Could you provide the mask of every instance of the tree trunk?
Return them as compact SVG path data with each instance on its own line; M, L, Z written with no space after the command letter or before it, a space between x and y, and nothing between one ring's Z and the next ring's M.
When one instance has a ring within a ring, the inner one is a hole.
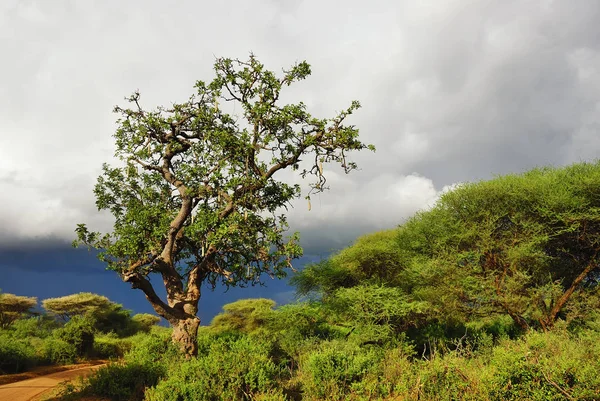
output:
M197 334L200 323L200 319L197 317L182 320L178 320L173 326L172 341L178 345L186 357L187 360L197 356L198 352L197 338Z
M581 283L592 271L598 267L595 255L594 254L594 258L589 263L583 271L576 277L569 287L563 294L555 303L553 307L546 317L543 323L541 322L544 329L551 328L554 324L556 320L558 315L562 310L570 298L577 288Z

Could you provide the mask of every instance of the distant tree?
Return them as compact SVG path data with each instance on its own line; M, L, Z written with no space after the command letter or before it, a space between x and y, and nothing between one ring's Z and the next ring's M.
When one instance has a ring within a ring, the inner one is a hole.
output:
M197 317L201 286L206 282L214 287L219 281L228 286L257 285L264 273L274 277L282 277L292 260L302 255L297 234L285 238L287 226L285 215L278 215L279 210L301 195L300 186L277 180L283 170L298 171L301 177L315 177L307 196L310 209L310 194L327 189L325 176L328 162L338 163L346 173L357 168L356 164L347 160L347 152L373 147L358 140L358 131L353 125L345 125L347 117L359 108L358 101L329 120L314 118L307 112L305 103L281 104L281 89L310 76L310 66L304 61L277 76L251 55L248 61L219 58L214 65L216 76L209 84L198 80L195 93L188 101L152 111L142 109L139 92L129 98L130 108L115 107L120 117L115 135L117 156L123 164L116 167L105 166L95 188L98 209L111 211L115 218L113 232L106 234L90 232L84 224L78 225L76 245L84 244L100 250L99 258L134 288L142 290L158 315L164 317L174 327L173 339L187 356L197 355L196 335L201 320ZM166 291L166 300L161 299L150 280L151 273L159 274ZM241 115L229 115L226 110L238 110Z
M37 305L37 298L35 297L20 296L8 293L0 293L0 328L7 328L16 320L32 314L31 309Z
M218 332L237 331L246 333L250 333L258 329L264 325L269 317L272 313L276 303L270 299L259 298L257 299L243 299L227 304L223 306L223 312L214 317L210 325L212 329Z
M340 288L348 288L367 283L376 284L394 285L402 266L401 251L397 239L398 233L395 229L372 233L359 237L353 245L334 254L327 259L309 265L304 269L291 277L290 282L296 289L299 295L307 295L315 293L326 297Z
M101 295L85 292L59 297L42 300L42 306L50 313L66 321L76 315L94 314L96 312L110 309L115 304L106 297Z
M106 333L112 331L119 335L133 334L135 331L129 310L123 309L123 306L110 300L106 297L101 295L90 293L79 293L61 297L42 300L42 306L51 314L57 316L66 322L76 316L84 316L92 320L96 330Z
M132 319L133 323L137 326L137 330L145 332L149 332L153 326L158 324L162 320L158 316L147 313L137 314L133 315Z

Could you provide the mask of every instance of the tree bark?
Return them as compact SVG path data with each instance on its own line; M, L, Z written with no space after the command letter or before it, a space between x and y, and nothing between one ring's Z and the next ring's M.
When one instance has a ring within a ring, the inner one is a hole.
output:
M200 323L200 319L198 317L194 317L172 323L173 328L172 339L173 342L179 345L181 352L185 354L186 359L190 359L198 355L197 334Z

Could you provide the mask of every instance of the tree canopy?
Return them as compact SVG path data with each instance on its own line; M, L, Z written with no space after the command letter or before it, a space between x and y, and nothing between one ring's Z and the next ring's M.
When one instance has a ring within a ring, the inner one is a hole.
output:
M146 111L137 92L128 98L129 107L116 107L115 111L120 117L115 135L116 153L122 163L114 168L106 164L94 190L98 209L110 211L116 219L112 232L104 234L91 231L82 223L77 227L78 239L74 245L84 244L100 250L99 257L126 282L143 291L157 313L169 321L175 328L173 338L189 356L196 354L195 335L200 322L197 314L202 284L234 286L254 285L260 282L263 274L281 278L294 259L302 255L297 234L286 236L287 224L285 214L279 214L301 195L301 187L278 179L280 170L291 169L304 178L312 178L307 198L313 193L326 190L328 163L337 163L346 174L358 166L347 158L347 152L374 148L358 140L358 130L345 122L360 106L355 100L333 118L316 118L309 113L305 103L281 104L281 94L285 88L308 77L311 72L309 64L300 62L279 74L268 70L252 54L247 61L219 58L214 65L215 77L211 82L197 81L194 93L187 101ZM159 297L149 276L154 273L160 275L167 294L166 299ZM231 109L239 111L240 115L228 114Z
M59 297L42 300L42 304L43 308L50 313L61 318L66 321L74 316L79 315L94 314L102 311L106 311L111 309L118 305L111 301L106 297L101 295L85 292Z
M394 297L409 312L408 303L421 303L411 310L419 313L399 317L395 324L401 327L419 327L425 310L427 319L449 322L450 317L466 322L496 314L508 314L524 331L533 326L548 329L559 318L573 319L595 309L598 304L598 292L600 237L600 162L577 164L562 168L540 168L521 174L502 176L492 180L462 185L443 195L432 209L419 213L396 229L368 235L358 239L354 245L319 263L309 266L292 280L301 294L317 291L333 304L345 305L350 315L357 316L357 308L366 303L358 299L387 291L376 286L395 287L403 291ZM366 305L374 305L379 301L375 300Z
M258 299L243 299L227 304L223 306L223 312L214 317L210 325L212 329L218 332L238 331L246 333L253 332L264 324L273 311L275 305L275 301L268 299L260 298Z
M20 296L8 293L0 293L0 328L4 329L10 326L14 321L23 317L24 316L32 313L31 309L33 309L37 304L37 298L35 297Z
M73 294L61 297L46 299L42 301L42 305L50 314L58 317L67 322L76 316L89 318L96 330L104 333L113 332L122 336L130 334L139 330L149 331L149 327L153 325L152 321L156 322L160 320L157 316L149 315L150 317L139 317L134 320L131 316L131 312L119 304L110 300L104 296L96 294L84 292L84 293Z

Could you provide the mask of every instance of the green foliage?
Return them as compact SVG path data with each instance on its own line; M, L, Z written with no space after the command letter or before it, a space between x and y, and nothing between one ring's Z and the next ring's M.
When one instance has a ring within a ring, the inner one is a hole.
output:
M314 118L303 103L281 104L281 95L284 88L309 76L311 67L304 61L279 74L268 70L252 54L248 61L219 58L214 65L215 77L210 83L198 81L189 100L153 110L143 110L138 92L128 98L129 107L116 107L115 112L120 116L115 134L116 156L122 163L117 167L105 166L94 190L97 208L112 212L115 220L111 233L90 232L84 223L78 225L75 246L86 245L99 250L99 258L135 288L141 289L158 313L176 326L175 337L190 356L196 354L193 342L199 323L196 317L202 284L240 286L260 284L263 274L283 278L292 261L302 255L298 234L286 235L288 226L285 214L278 215L292 200L301 196L300 185L279 180L280 172L288 168L312 179L307 197L327 189L325 164L338 164L346 174L358 167L346 157L349 152L375 148L360 142L357 128L345 122L361 105L356 101L332 118ZM148 277L152 273L160 273L167 288L167 301L160 300ZM219 101L239 106L240 116L227 114L219 105ZM185 299L186 306L183 310L173 307Z
M362 283L369 282L375 284L379 284L394 285L399 272L403 269L399 245L397 241L397 230L384 230L359 237L353 245L332 256L331 259L333 264L339 266L350 273L353 278L358 282Z
M81 293L73 294L56 298L49 298L42 301L42 306L51 314L61 317L65 321L74 316L89 315L93 315L98 312L101 311L111 310L114 304L107 297L97 294L81 292Z
M132 320L134 326L136 330L147 333L151 331L152 327L156 325L160 322L160 317L152 314L144 313L140 313L142 314L137 314L133 315Z
M461 307L471 309L494 308L510 315L522 327L538 324L548 328L561 315L572 290L579 291L584 284L594 282L598 264L597 251L600 240L600 201L596 188L600 182L600 163L582 163L559 169L538 169L519 175L509 175L489 181L465 185L443 195L435 208L435 214L444 216L445 234L428 243L429 252L440 264L444 264L462 299ZM418 220L423 219L424 213L408 224L409 236L425 227ZM412 230L411 224L421 227L416 230Z
M0 336L0 374L12 373L16 373L24 371L36 365L36 357L35 352L27 341L22 340L18 340L8 335L2 333Z
M253 332L264 326L266 322L273 313L273 308L276 304L272 299L242 299L223 306L224 312L214 317L210 326L216 332L223 332L234 331L248 333Z
M19 319L14 322L11 327L11 333L16 338L25 338L30 337L45 338L51 335L53 330L57 329L59 325L55 320L50 317L41 315L24 319Z
M358 279L347 269L335 263L330 259L326 259L316 263L308 265L303 270L291 277L290 284L296 288L296 292L300 295L313 295L317 294L326 297L338 288L343 288L355 286L359 283Z
M389 335L419 326L425 320L430 308L429 302L413 300L398 288L375 285L362 285L349 288L341 288L335 292L328 303L335 312L340 320L363 329L371 328L378 338L371 338L370 341L378 341Z
M79 355L76 345L59 338L48 337L43 341L42 355L43 361L50 364L62 365L76 362Z
M308 266L299 273L293 276L290 281L300 295L308 295L312 293L318 293L327 296L339 288L348 288L363 283L394 285L399 272L402 268L396 230L386 230L362 236L357 239L354 244L325 260Z
M142 400L145 389L156 384L160 378L165 374L159 365L129 363L124 365L116 363L99 368L95 374L90 377L81 395L91 395L101 397L105 397L111 400L119 401Z
M23 317L32 314L31 309L37 305L37 298L35 297L18 296L13 294L5 293L0 293L0 329L8 328L14 321Z
M133 342L131 338L116 338L116 336L106 335L95 335L93 349L93 353L94 357L102 359L112 359L121 358L133 347Z
M80 316L74 316L62 328L55 330L54 335L56 338L74 346L77 354L80 357L92 354L94 344L94 339L95 331L93 322L88 318Z
M94 328L101 333L108 333L113 332L122 337L132 335L139 330L149 330L149 323L148 318L141 324L131 318L130 311L123 309L122 305L111 301L106 297L101 295L90 293L79 293L56 298L50 298L42 301L43 307L50 313L61 318L66 321L76 316L84 316L93 323Z
M209 349L196 359L183 362L173 367L166 379L162 381L154 388L146 391L146 399L151 401L184 400L196 399L201 400L250 400L262 393L263 400L270 391L273 399L281 399L281 394L277 394L274 388L283 371L270 357L272 349L272 344L251 337L245 336L236 339L232 337L218 338L211 342Z
M345 395L373 370L373 366L377 366L384 356L379 348L363 348L346 342L334 341L321 343L318 348L308 356L306 361L300 368L299 374L302 379L302 388L308 399L323 399L340 400L345 399Z
M128 166L115 168L106 166L95 190L98 208L110 210L117 218L112 236L104 237L88 232L82 224L78 229L81 241L103 249L101 256L117 272L129 268L129 261L139 259L140 255L154 254L159 250L170 223L180 209L185 212L186 226L179 241L180 251L175 262L192 259L191 265L201 263L210 244L218 251L214 255L217 265L227 266L231 273L224 284L251 282L266 268L278 272L286 265L288 258L299 256L295 237L285 244L280 230L286 227L285 217L262 217L260 211L273 212L299 195L299 188L273 179L273 173L289 166L299 169L298 158L305 153L314 152L315 164L312 169L303 170L302 175L314 175L317 181L312 188L317 191L324 190L324 175L318 163L337 162L348 172L357 166L346 160L345 152L367 148L358 139L358 131L352 126L344 126L342 122L360 106L357 102L333 119L315 119L307 112L305 104L277 105L281 89L310 75L309 65L302 61L278 78L252 55L248 61L218 59L215 65L216 78L210 83L196 82L196 93L189 101L153 111L141 111L138 93L129 98L133 108L115 108L121 117L116 135L117 154ZM218 106L219 101L239 103L252 131L238 125L236 117L225 113ZM260 150L272 151L271 164L259 156ZM195 210L181 208L187 198L192 200ZM175 186L184 191L175 197L170 196ZM211 273L209 282L220 278ZM148 262L147 267L152 271L157 267ZM248 276L246 267L249 263L252 267Z
M163 363L163 360L177 359L178 355L174 347L170 338L170 331L168 330L163 332L154 332L150 334L139 334L131 338L132 347L125 355L125 361L141 364L152 364Z

